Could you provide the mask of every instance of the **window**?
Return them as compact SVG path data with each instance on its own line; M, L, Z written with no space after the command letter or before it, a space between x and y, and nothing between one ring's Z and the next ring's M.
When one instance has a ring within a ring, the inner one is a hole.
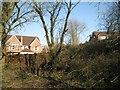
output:
M15 50L15 48L16 44L15 43L11 43L11 50Z
M36 51L38 51L38 46L35 46L34 49Z
M27 44L25 47L24 45L24 49L28 49L28 48Z
M22 50L25 49L29 49L29 46L25 45L26 46L22 46Z
M12 45L11 48L11 50L15 50L15 45Z
M106 39L106 36L101 36L102 41L104 39Z
M11 50L11 47L9 45L9 50Z
M19 45L15 43L11 43L10 47L9 45L9 50L17 50L18 46Z
M22 46L22 51L24 48L24 46Z

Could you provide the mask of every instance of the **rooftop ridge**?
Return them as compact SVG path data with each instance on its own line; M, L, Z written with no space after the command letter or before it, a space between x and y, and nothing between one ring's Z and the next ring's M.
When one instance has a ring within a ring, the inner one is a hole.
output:
M20 36L31 37L36 37L38 36L26 35L15 35L16 36ZM9 35L14 36L10 34L9 34Z

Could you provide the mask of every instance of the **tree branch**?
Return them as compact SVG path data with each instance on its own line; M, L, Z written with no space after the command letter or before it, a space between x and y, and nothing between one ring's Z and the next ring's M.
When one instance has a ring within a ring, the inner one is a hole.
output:
M34 4L36 7L34 7L36 11L39 15L43 25L45 31L46 37L47 42L49 47L51 47L51 46L48 34L48 30L45 22L43 16L41 8L40 9L35 1Z

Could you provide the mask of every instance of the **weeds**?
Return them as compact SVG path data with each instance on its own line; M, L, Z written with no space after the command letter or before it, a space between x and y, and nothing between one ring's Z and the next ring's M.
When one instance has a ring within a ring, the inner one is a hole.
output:
M24 57L23 55L22 57L21 65L17 59L16 62L12 61L5 65L3 71L3 87L11 87L11 85L13 85L12 87L29 87L33 88L38 87L45 87L64 88L62 87L71 88L71 87L78 88L106 88L111 87L109 88L114 88L118 87L118 83L119 73L120 66L118 66L120 63L120 54L119 49L120 47L118 43L116 45L115 43L119 41L115 41L111 43L110 42L112 41L108 40L104 40L106 41L97 41L93 43L90 42L83 45L74 46L74 47L69 45L65 46L64 47L61 53L54 63L53 67L53 71L52 73L47 70L45 64L45 67L41 68L39 66L41 63L42 58L47 59L48 62L48 56L43 56L48 54L38 54L36 59L38 63L34 63L35 67L35 72L33 73L30 72L31 68L31 67L30 63L26 64ZM40 68L39 70L39 74L37 77L36 72L36 68ZM30 57L25 57L27 58L29 58L25 60L31 60ZM19 67L21 66L21 70ZM118 48L118 49L116 48L117 46ZM19 85L18 83L19 81Z

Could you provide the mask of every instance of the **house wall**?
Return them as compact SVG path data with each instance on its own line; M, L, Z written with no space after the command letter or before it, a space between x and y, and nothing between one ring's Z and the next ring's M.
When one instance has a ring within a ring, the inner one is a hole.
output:
M98 36L98 40L101 40L108 39L108 38L107 34L106 36Z
M9 52L21 52L19 51L23 50L24 45L21 45L20 41L15 37L17 36L11 36L7 42L6 43L6 51ZM28 49L31 48L29 49L35 53L39 53L42 52L43 48L40 43L39 39L37 37L30 45L29 47L28 45ZM13 50L12 46L15 46L15 49ZM35 48L35 47L37 47L36 51Z
M41 46L40 41L36 38L33 42L32 44L31 42L31 45L30 50L36 52L34 53L38 53L42 52L43 47ZM38 48L38 50L35 50L36 45Z
M34 54L34 52L20 52L20 54Z
M20 43L15 36L12 36L6 43L6 51L9 52L19 52L21 49ZM12 46L14 45L15 46L15 50L12 50Z

